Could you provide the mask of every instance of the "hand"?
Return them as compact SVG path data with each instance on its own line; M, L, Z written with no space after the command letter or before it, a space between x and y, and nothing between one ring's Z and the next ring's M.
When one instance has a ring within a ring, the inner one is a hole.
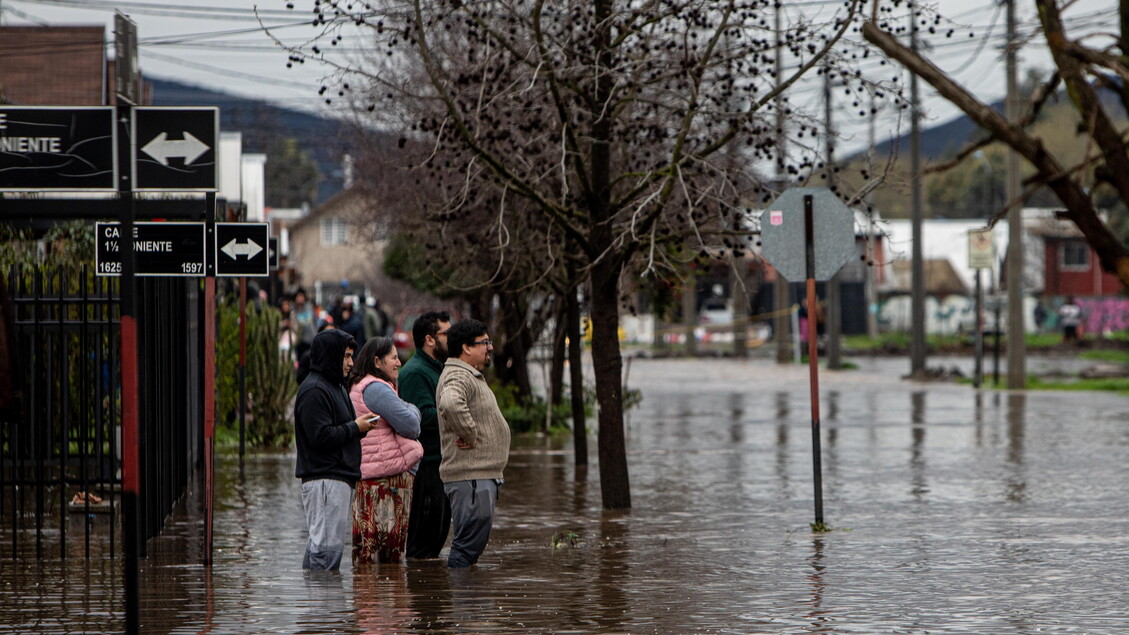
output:
M376 418L373 414L366 414L357 417L355 421L361 433L366 434L375 426Z
M457 448L462 449L472 449L475 445L466 441L461 437L456 437L456 441L455 441Z

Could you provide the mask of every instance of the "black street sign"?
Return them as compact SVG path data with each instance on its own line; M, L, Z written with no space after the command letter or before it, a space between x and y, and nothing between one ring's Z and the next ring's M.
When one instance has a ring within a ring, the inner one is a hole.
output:
M269 275L269 231L270 227L268 223L215 223L215 276L238 276L261 277Z
M268 249L269 257L269 269L272 271L278 271L280 262L279 247L279 239L275 236L271 236L269 239L269 245Z
M217 108L211 107L194 108L186 107L135 107L133 111L133 190L138 191L213 191L217 189L217 172L219 117Z
M0 106L0 191L66 191L89 190L115 191L117 186L117 170L115 144L115 119L113 107L71 107L67 108Z
M135 222L134 227L135 276L160 276L201 277L205 275L205 224L198 222L179 223L173 222ZM118 222L97 222L96 273L102 276L117 276L122 274L121 245L121 228Z

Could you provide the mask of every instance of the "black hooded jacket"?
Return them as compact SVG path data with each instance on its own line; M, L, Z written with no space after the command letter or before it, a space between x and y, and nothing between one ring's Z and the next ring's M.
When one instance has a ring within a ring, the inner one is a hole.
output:
M355 422L356 414L345 387L346 379L343 375L343 359L347 348L355 348L355 340L340 330L327 330L317 335L312 342L310 372L298 389L295 406L295 426L297 453L296 476L303 480L332 479L354 484L360 477L360 438L363 436Z

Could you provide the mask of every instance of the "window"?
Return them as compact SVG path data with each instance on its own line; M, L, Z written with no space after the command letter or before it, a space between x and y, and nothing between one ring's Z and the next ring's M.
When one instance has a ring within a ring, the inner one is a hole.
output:
M1064 270L1086 270L1090 269L1090 250L1088 244L1081 240L1069 240L1063 242L1060 249L1061 257L1061 268Z
M335 218L327 218L321 220L321 243L323 246L328 245L343 245L347 243L348 231L347 223L343 219Z

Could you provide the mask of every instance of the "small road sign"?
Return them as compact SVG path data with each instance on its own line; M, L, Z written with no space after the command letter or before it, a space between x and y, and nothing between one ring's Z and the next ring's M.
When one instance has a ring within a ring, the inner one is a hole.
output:
M280 263L279 244L279 239L275 236L271 236L269 240L268 254L269 262L269 269L272 271L278 271Z
M828 188L791 188L784 192L761 216L761 239L764 256L786 280L794 282L806 279L806 260L804 198L811 195L813 202L813 238L815 265L814 280L829 280L844 264L857 255L854 227L854 213Z
M0 106L0 191L65 191L88 190L114 191L117 186L117 167L115 147L115 119L113 107L76 107L68 108Z
M158 276L201 277L205 275L205 224L198 222L175 223L171 222L135 222L133 241L137 276ZM121 244L122 240L120 222L97 222L96 274L103 276L118 276L122 274Z
M135 107L133 111L133 189L137 191L213 191L217 189L217 169L219 118L217 108L155 107Z
M255 277L269 275L269 256L268 251L270 227L268 223L215 223L215 276L250 276Z
M972 269L990 269L995 266L996 255L994 231L990 228L968 230L969 249L968 254L968 266Z

